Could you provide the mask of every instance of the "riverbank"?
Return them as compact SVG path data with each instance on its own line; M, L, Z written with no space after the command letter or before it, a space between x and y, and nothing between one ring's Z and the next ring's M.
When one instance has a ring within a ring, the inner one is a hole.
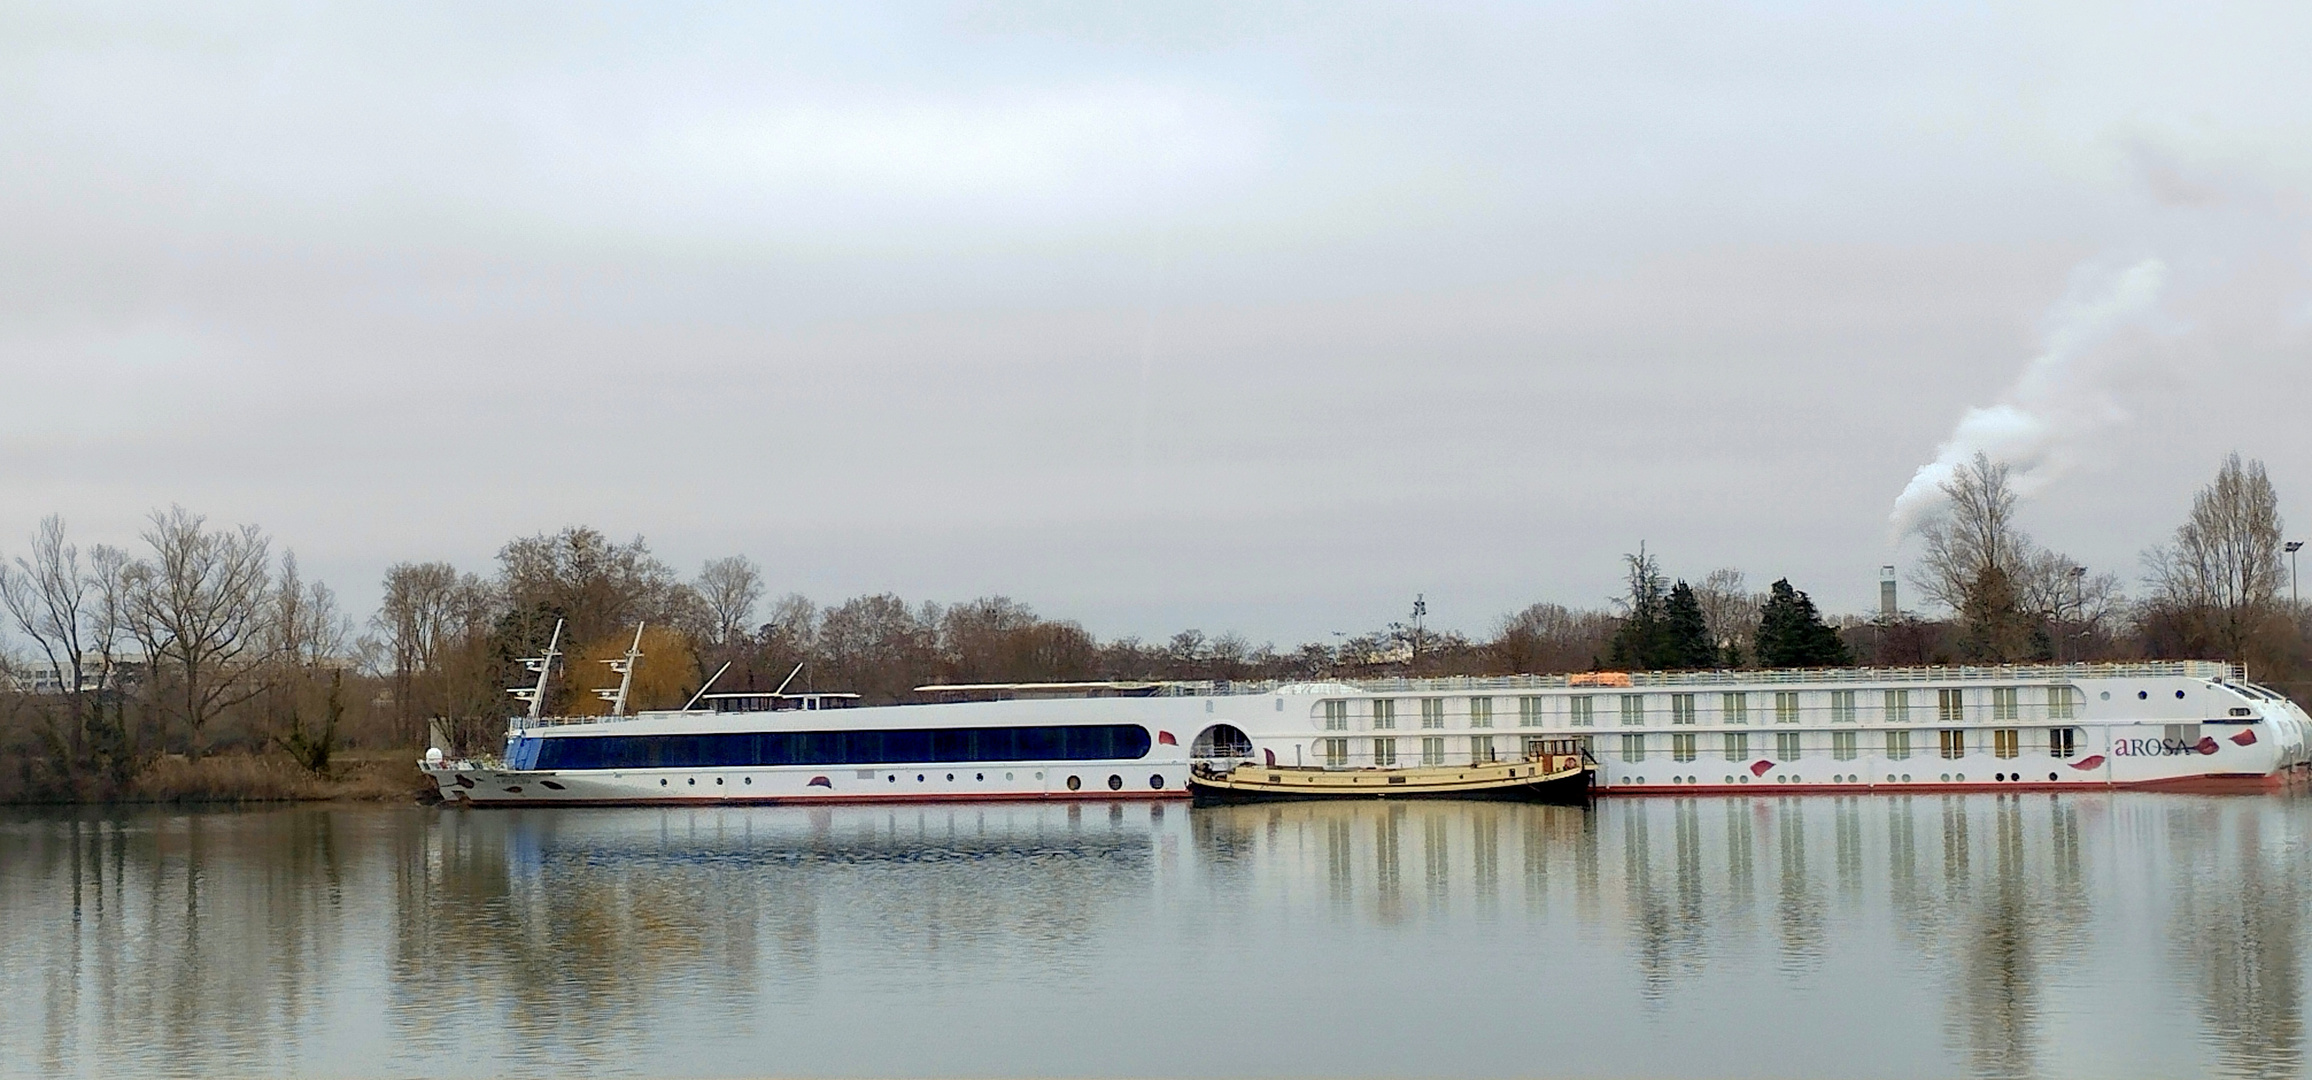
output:
M0 804L29 805L95 805L197 803L269 803L339 801L390 802L416 801L433 795L434 787L416 767L415 753L404 750L344 751L337 755L328 776L317 775L286 756L274 753L219 753L193 760L174 754L153 761L121 786L85 784L70 793L56 792L51 784L44 795L9 793Z

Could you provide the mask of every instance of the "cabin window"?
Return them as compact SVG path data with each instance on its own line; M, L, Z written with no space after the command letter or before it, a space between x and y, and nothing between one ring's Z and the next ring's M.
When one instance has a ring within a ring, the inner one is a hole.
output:
M1539 697L1526 696L1518 698L1519 713L1518 726L1529 728L1542 727L1543 699Z
M1323 702L1324 730L1333 731L1346 731L1349 726L1349 703L1343 699Z
M1347 766L1349 757L1349 739L1336 737L1320 740L1324 764L1330 768L1342 768Z
M1938 718L1942 723L1951 724L1963 723L1965 719L1963 690L1956 688L1938 689Z
M1420 698L1420 726L1424 729L1441 729L1445 727L1445 701L1441 698Z
M2068 720L2076 717L2076 698L2074 689L2069 686L2051 686L2047 688L2048 698L2049 718L2059 720Z
M2019 718L2019 692L2018 688L1993 688L1993 720L2011 722Z
M1522 741L1521 752L1525 759L1531 760L1542 754L1548 740L1538 736L1525 736Z
M1482 697L1469 699L1469 726L1473 728L1493 728L1493 699Z
M1723 743L1724 757L1730 761L1742 761L1748 758L1748 738L1746 732L1728 732L1723 734Z
M1675 762L1684 763L1696 760L1697 754L1697 734L1688 732L1671 734L1672 755Z
M1396 701L1392 699L1375 699L1372 704L1373 711L1372 726L1374 730L1395 730Z
M1857 723L1857 692L1852 690L1839 690L1831 692L1831 719L1833 723Z
M1884 692L1884 723L1898 725L1907 724L1909 720L1910 691L1906 689L1889 689Z
M1425 766L1442 766L1445 762L1445 738L1435 736L1428 736L1420 739L1421 764Z
M1620 721L1622 726L1643 726L1645 713L1643 694L1619 695L1620 705Z
M1747 694L1742 692L1730 692L1722 694L1721 709L1722 722L1728 724L1747 724Z
M1939 730L1939 748L1941 759L1954 760L1965 756L1965 734L1963 730L1951 729Z
M1799 693L1791 691L1783 691L1774 693L1774 702L1775 724L1795 724L1799 722Z
M1487 734L1486 736L1474 736L1470 738L1471 752L1472 764L1484 764L1496 761L1493 737Z
M1577 695L1570 698L1570 714L1569 725L1579 727L1594 726L1593 696L1587 695Z
M1671 721L1673 725L1692 725L1696 723L1696 694L1671 694Z
M2077 729L2066 727L2049 729L2050 756L2057 759L2068 759L2076 755Z
M1373 763L1377 766L1393 766L1396 762L1396 738L1376 738L1372 740L1373 754Z
M1776 761L1781 762L1795 762L1801 758L1801 732L1776 732Z
M1621 736L1622 757L1625 762L1641 762L1645 759L1646 737L1642 734L1625 734Z
M2019 730L2011 728L1993 729L1993 742L1994 756L2003 759L2011 759L2019 756Z
M1886 734L1886 756L1891 760L1907 760L1911 753L1911 733L1907 730L1888 730Z
M1839 761L1851 761L1857 757L1857 731L1833 731L1831 738L1832 758Z

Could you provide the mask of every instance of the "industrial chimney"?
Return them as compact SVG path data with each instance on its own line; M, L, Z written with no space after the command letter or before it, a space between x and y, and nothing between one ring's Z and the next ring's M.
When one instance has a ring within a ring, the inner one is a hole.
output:
M1881 567L1880 596L1881 619L1889 624L1895 621L1898 615L1897 588L1895 566L1887 565Z

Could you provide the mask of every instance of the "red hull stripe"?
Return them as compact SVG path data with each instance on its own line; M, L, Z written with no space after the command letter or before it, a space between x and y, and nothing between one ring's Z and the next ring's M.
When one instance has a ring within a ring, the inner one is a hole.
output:
M1795 795L1965 793L1989 792L2131 790L2216 794L2271 792L2289 785L2290 778L2274 774L2216 774L2142 781L2112 782L2093 780L2049 781L1992 781L1847 784L1840 783L1644 785L1601 786L1593 790L1598 797L1700 795Z

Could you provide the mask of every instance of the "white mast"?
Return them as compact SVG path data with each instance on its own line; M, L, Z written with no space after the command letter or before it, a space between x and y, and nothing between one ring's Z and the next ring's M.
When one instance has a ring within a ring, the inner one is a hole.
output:
M564 625L563 620L558 619L547 649L541 657L523 658L521 662L527 670L538 674L535 686L513 688L508 691L518 699L528 703L528 719L534 723L541 718L546 688L554 660L561 655L558 647L559 637Z
M641 655L639 648L645 624L639 621L633 643L623 657L599 661L621 676L620 682L615 690L607 688L596 688L594 692L604 700L611 703L610 715L624 716L634 668Z

